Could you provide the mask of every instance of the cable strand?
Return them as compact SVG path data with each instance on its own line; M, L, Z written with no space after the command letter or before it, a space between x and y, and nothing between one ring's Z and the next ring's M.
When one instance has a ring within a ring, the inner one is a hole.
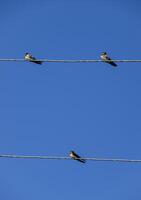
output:
M61 59L56 60L44 59L40 59L35 61L48 62L56 62L61 63L59 62L64 63L94 63L101 62L105 62L107 61L99 60L84 60L86 59L78 60L59 60ZM24 59L17 59L13 58L9 59L0 58L0 61L3 62L8 62L6 61L10 62L8 61L13 62L30 62ZM108 60L108 62L141 62L141 60Z
M55 160L70 160L73 158L68 157L52 156L39 156L23 155L7 154L0 154L0 158L8 158L23 159L40 159ZM82 159L92 161L96 161L111 162L116 162L131 163L141 163L141 160L129 159L125 159L109 158L99 158L97 157L85 158L86 157L80 159ZM79 161L79 158L78 159Z

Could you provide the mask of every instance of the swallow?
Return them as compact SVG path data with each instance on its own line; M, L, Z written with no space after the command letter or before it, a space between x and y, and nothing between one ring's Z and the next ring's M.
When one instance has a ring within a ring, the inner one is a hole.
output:
M117 66L117 64L110 60L113 60L108 56L106 52L103 52L100 57L101 57L101 59L107 63L108 63L115 67Z
M24 57L25 60L38 64L40 64L41 66L42 62L43 61L39 61L29 53L26 53Z
M83 159L73 151L70 151L69 156L73 159L78 161L84 163L87 161Z

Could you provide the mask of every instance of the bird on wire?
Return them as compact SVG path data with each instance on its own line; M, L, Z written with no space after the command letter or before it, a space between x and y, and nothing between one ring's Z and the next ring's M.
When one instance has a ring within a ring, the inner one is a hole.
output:
M24 59L30 62L31 62L41 65L42 63L42 61L39 61L29 53L26 53L24 57Z
M107 63L115 67L117 66L117 64L110 60L113 60L108 56L106 52L103 52L100 57L101 57L102 60Z
M70 151L69 156L73 159L83 163L86 163L86 160L81 158L80 156L73 151Z

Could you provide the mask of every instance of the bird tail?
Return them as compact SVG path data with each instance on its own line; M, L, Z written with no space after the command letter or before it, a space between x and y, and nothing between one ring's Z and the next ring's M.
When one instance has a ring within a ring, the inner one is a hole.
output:
M41 66L42 62L43 61L31 61L37 64L40 64Z
M79 161L83 163L86 163L86 160L82 159L76 159Z
M108 63L115 67L117 66L117 64L113 62L110 62Z

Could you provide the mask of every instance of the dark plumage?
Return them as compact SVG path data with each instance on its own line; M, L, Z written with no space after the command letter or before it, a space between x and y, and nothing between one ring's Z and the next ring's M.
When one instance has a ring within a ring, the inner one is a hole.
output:
M103 52L100 57L101 57L102 60L111 65L115 67L117 66L117 64L110 60L113 60L108 56L106 52Z
M69 156L73 159L78 161L84 163L87 161L83 159L73 151L70 151L70 152Z
M39 61L29 53L26 53L24 58L26 58L24 59L30 62L37 63L35 64L40 64L41 66L42 62L43 61Z

